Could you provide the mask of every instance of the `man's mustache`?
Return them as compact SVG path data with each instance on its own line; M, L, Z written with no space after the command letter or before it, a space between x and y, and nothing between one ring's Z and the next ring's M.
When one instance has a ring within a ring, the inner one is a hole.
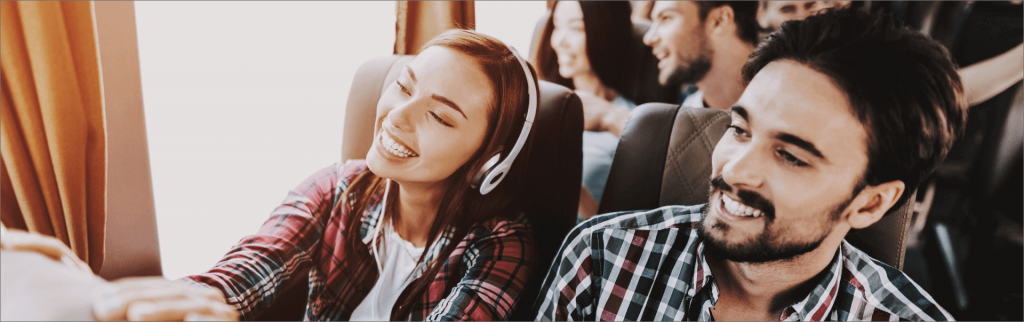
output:
M765 217L768 222L772 222L775 218L775 212L773 204L756 192L745 190L737 190L735 193L740 202L753 208L760 211ZM708 194L712 194L717 191L733 192L733 188L727 183L721 175L717 175L710 180L710 184L711 190Z

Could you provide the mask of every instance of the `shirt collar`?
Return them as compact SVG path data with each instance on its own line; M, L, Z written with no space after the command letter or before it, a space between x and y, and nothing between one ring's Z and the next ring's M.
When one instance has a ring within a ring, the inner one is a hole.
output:
M809 295L802 300L784 309L781 320L820 321L827 319L834 305L838 291L842 274L843 267L842 262L843 258L842 247L839 247L837 250L829 269L826 270L819 274L819 281Z
M382 241L383 232L376 233L378 228L383 229L383 214L384 208L380 198L374 200L377 204L371 209L365 220L366 227L365 231L368 232L362 237L364 244L371 245L374 237L378 238L377 242L378 246ZM442 249L447 246L454 234L453 228L441 233L426 251L426 256L422 262L420 262L410 275L412 279L419 278L426 269L428 264L432 262L439 254Z
M691 286L688 292L688 297L693 297L705 287L712 284L712 297L713 301L717 301L719 292L718 291L717 285L715 285L713 276L704 254L704 243L702 240L697 247L697 263L694 269L693 278L691 282Z
M818 283L808 296L802 300L784 309L779 320L821 321L827 318L834 304L840 283L842 272L842 262L843 258L842 247L839 247L829 268L818 275L820 277ZM697 264L694 269L693 277L687 295L692 297L709 285L712 287L711 294L712 304L718 301L719 291L706 259L704 249L704 244L702 240L697 247Z

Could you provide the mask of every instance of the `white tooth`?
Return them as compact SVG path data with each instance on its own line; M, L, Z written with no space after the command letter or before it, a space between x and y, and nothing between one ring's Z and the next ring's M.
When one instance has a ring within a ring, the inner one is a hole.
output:
M753 217L760 217L761 215L761 211L759 210L754 210L753 215Z
M748 206L747 206L745 210L746 217L747 216L752 216L754 210Z

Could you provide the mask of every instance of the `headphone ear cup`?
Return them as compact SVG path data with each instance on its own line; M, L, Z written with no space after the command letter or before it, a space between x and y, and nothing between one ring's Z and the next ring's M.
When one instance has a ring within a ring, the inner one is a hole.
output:
M479 189L482 184L482 182L487 176L492 169L499 163L501 155L501 149L498 152L492 155L476 173L472 178L470 182L470 187L475 190Z

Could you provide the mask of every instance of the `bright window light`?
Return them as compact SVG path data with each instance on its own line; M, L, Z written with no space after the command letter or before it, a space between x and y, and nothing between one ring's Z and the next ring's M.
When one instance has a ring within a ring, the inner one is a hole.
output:
M164 276L172 279L207 271L240 239L255 232L291 189L313 173L340 160L344 110L353 75L364 61L393 53L396 3L392 1L368 2L161 2L139 1L135 3L145 114Z
M478 1L474 2L475 10L475 16L476 30L494 37L514 47L524 58L529 59L529 52L534 30L538 21L547 10L546 2L542 1Z

